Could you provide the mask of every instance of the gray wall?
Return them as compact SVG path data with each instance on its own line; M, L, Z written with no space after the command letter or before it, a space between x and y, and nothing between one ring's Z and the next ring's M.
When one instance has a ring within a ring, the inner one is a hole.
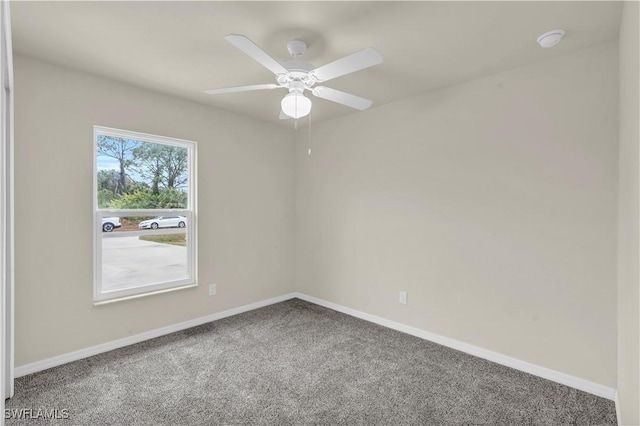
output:
M639 275L640 189L639 156L640 133L639 124L640 110L639 106L640 88L639 82L640 68L639 42L640 10L638 2L625 2L622 19L619 43L620 65L620 116L619 205L618 266L618 397L620 402L621 418L623 424L640 424L640 322L639 311L640 297L639 290L640 282Z
M294 175L293 136L289 129L261 123L218 110L51 65L17 55L15 62L15 187L16 367L21 365L287 293L293 290L293 185ZM198 146L198 237L199 287L96 307L92 304L92 224L93 124L197 141ZM217 296L208 296L208 283L217 283Z
M298 137L296 162L296 285L304 293L611 387L616 387L616 254L618 130L617 43L610 43L429 93L313 126L313 156L307 157L306 131ZM398 304L398 292L408 290L408 305Z

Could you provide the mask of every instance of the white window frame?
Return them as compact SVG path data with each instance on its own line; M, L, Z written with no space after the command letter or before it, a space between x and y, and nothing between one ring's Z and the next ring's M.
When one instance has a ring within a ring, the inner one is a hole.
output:
M93 231L94 237L94 287L93 298L95 304L99 304L164 292L171 290L197 286L196 224L196 142L99 126L94 126L93 139L93 199L94 221ZM186 148L188 153L188 184L187 209L98 209L97 170L97 135L104 135L153 143ZM131 237L143 235L161 235L181 233L187 233L187 278L173 281L161 282L115 290L102 290L102 246L103 238L114 238ZM178 215L187 217L187 226L183 228L167 228L163 229L104 233L102 229L102 217L153 216L170 216Z

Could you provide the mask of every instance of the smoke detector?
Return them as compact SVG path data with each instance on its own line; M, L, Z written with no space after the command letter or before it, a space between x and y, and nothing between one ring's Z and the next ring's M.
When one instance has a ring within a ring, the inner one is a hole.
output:
M549 48L553 47L560 42L565 33L565 31L561 29L556 30L548 31L538 37L537 40L541 47L545 48Z

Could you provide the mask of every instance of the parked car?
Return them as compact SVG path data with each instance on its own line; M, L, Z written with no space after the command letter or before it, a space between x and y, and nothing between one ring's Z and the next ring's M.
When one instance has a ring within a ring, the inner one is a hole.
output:
M102 231L105 232L111 232L115 229L121 227L120 217L103 217L102 220Z
M143 221L139 223L139 229L151 229L166 228L175 227L182 228L186 227L186 217L182 216L161 216L148 220Z

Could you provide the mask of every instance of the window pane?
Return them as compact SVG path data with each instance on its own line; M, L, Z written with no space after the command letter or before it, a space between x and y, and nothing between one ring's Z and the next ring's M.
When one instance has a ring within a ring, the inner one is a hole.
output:
M98 134L96 140L97 206L101 209L171 209L188 208L188 164L188 149L184 147L149 142L141 140Z
M105 292L167 282L189 279L187 249L187 238L186 233L173 233L164 235L122 236L102 239L102 291Z

